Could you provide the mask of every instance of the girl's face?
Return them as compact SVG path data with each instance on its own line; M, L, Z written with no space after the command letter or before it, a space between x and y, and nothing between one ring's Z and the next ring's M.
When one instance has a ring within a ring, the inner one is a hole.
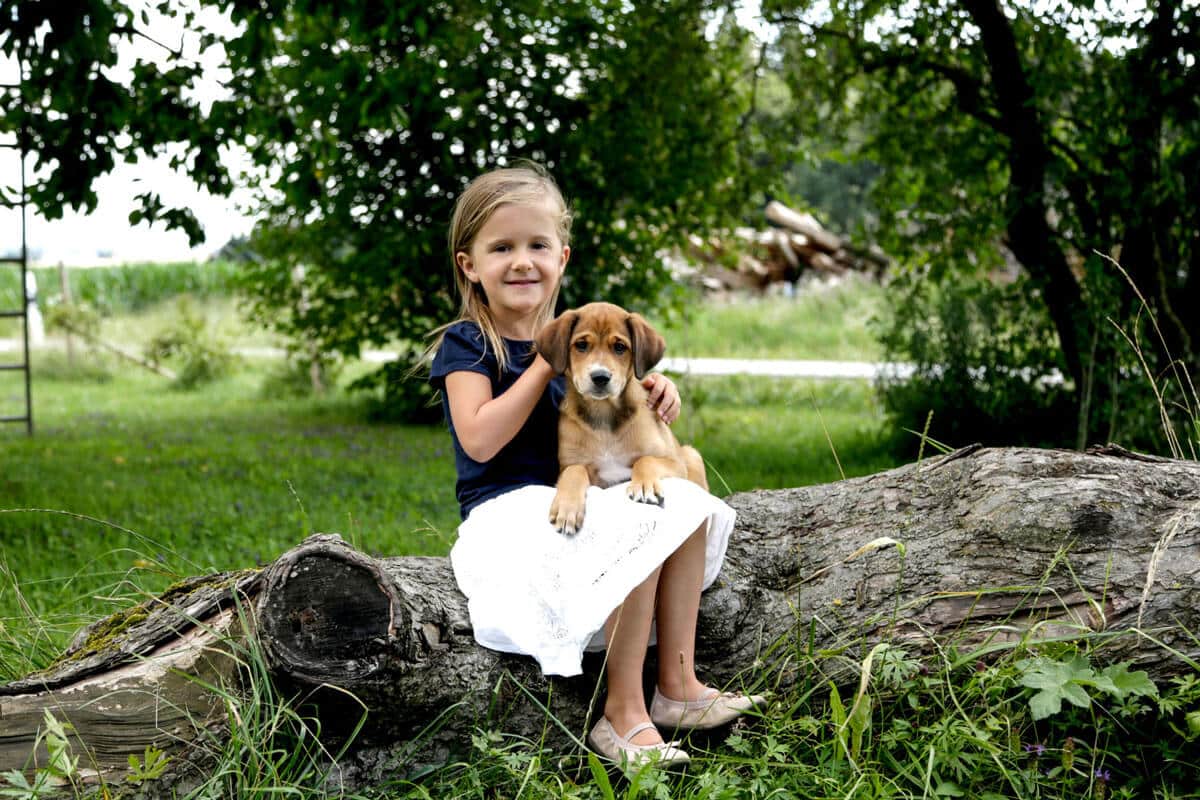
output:
M534 205L505 204L497 208L482 227L472 242L469 250L456 252L456 264L470 282L481 284L500 334L510 339L532 339L537 315L557 287L571 251L559 238L555 208L548 202Z

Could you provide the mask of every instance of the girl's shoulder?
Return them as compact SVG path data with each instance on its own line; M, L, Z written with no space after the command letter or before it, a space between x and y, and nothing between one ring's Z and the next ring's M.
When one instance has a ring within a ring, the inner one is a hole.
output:
M483 332L478 323L472 320L459 320L446 327L444 333L444 339L451 338L456 341L463 341L475 345L482 345L484 338Z
M464 319L449 326L444 331L431 365L431 377L435 379L443 377L451 372L463 370L478 372L489 375L494 371L496 359L487 346L484 334L477 323Z

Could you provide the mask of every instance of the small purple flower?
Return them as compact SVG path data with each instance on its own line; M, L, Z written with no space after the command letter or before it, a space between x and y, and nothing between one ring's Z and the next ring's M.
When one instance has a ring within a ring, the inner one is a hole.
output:
M1110 781L1111 777L1111 771L1106 769L1096 768L1093 776L1098 780L1106 783Z
M1026 753L1033 753L1035 758L1040 756L1045 753L1046 748L1044 744L1039 743L1027 744L1023 746Z

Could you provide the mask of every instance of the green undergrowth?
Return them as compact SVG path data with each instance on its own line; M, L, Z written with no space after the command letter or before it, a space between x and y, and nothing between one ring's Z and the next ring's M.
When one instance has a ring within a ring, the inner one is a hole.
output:
M402 757L442 730L444 717L399 751L384 785L343 790L338 763L370 716L351 722L351 740L328 738L304 698L279 693L251 637L236 636L226 646L240 668L238 686L208 686L221 703L223 725L200 738L200 754L206 766L198 783L178 796L193 798L255 798L280 795L301 798L523 798L752 800L758 798L977 798L981 800L1100 800L1146 798L1177 800L1200 796L1200 665L1142 631L1100 632L1050 619L1070 612L1046 608L1047 620L999 619L984 638L951 633L920 646L897 635L907 610L842 629L830 639L823 612L764 649L742 677L742 686L771 695L765 710L725 730L683 737L693 760L687 772L622 771L577 748L557 748L503 732L506 703L527 702L525 693L492 686L495 719L480 719L442 763L419 765ZM124 782L104 787L104 795L78 790L71 795L119 797L172 767L173 754L147 751ZM41 768L70 784L78 778L78 757L62 737L57 758ZM1142 662L1172 666L1173 677L1154 678L1125 658L1133 638L1143 647ZM0 790L14 786L12 774L0 777ZM45 735L57 736L54 720L47 720ZM566 724L547 715L547 729ZM1066 557L1055 568L1071 571Z

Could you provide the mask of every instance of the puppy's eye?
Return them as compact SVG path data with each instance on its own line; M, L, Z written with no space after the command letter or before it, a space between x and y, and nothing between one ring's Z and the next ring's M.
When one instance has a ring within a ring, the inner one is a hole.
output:
M616 342L613 346L613 352L618 355L624 354L628 349L628 348L624 343L620 342Z
M574 346L577 351L582 352L586 352L588 349L588 342L582 339L575 342Z

